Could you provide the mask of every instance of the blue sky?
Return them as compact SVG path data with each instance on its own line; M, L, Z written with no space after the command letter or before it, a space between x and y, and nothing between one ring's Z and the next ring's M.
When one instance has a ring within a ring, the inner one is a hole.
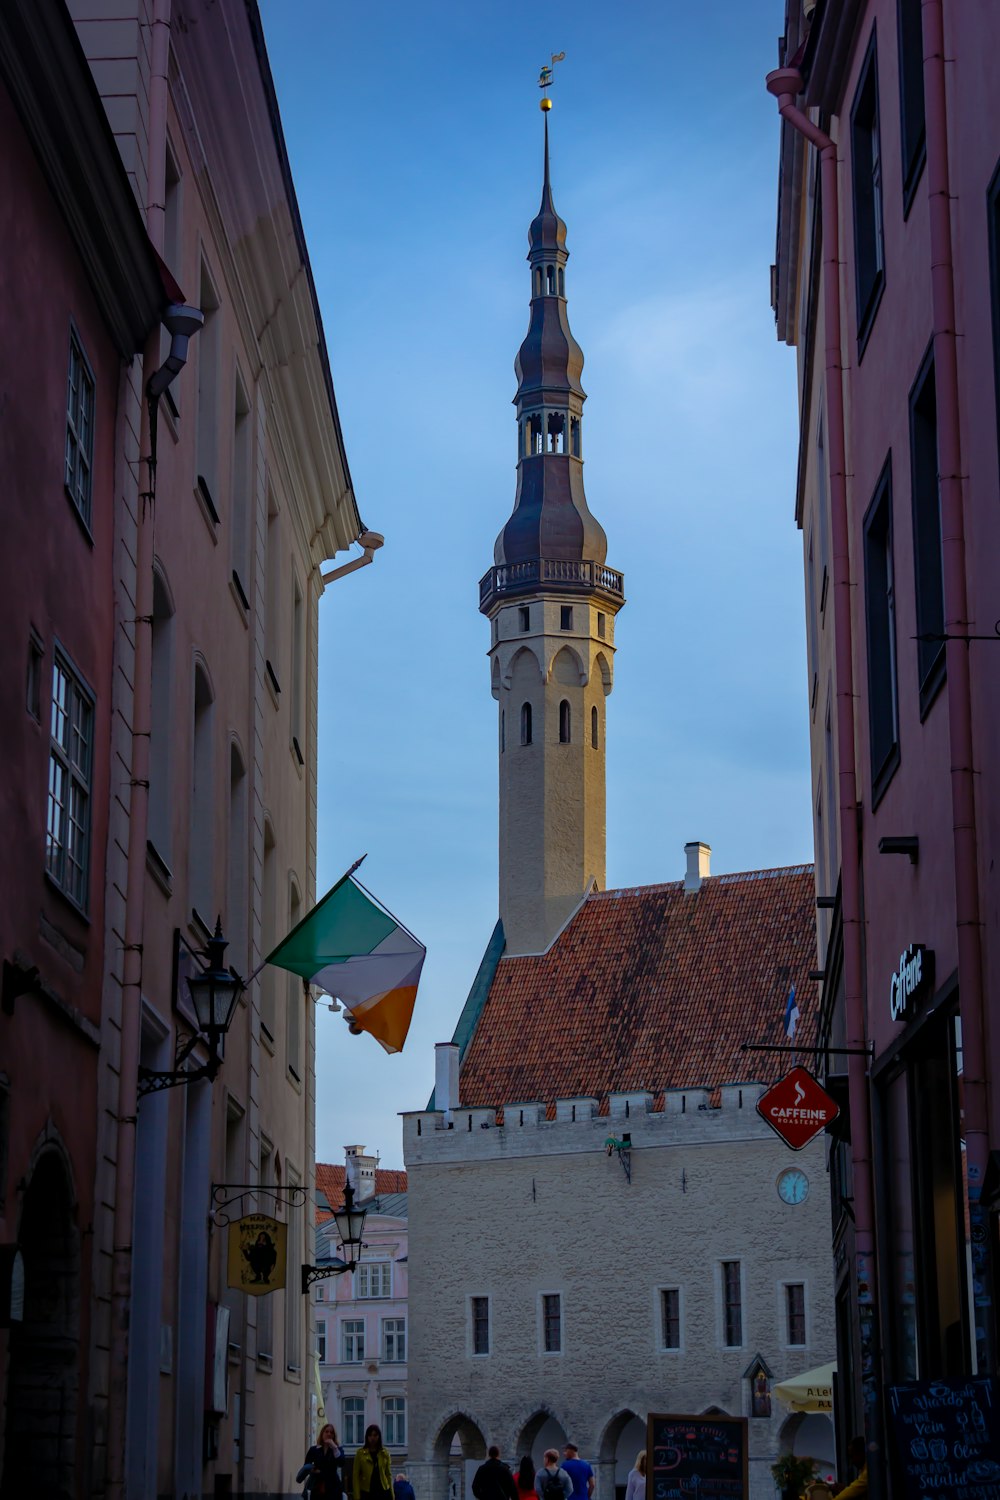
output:
M349 461L363 520L387 537L374 565L332 586L321 603L319 891L366 851L362 878L429 947L418 1006L405 1053L393 1058L322 1010L318 1027L318 1159L340 1161L344 1143L362 1141L390 1166L402 1165L398 1111L423 1107L433 1082L433 1043L448 1040L497 915L496 707L489 691L488 624L477 612L477 587L516 487L513 359L528 324L527 229L540 201L542 133L537 73L553 51L567 53L557 68L551 121L553 197L568 226L570 323L585 355L587 500L609 534L608 562L624 571L628 603L618 619L615 689L608 710L608 886L636 885L681 877L686 840L706 839L716 873L812 859L800 534L793 523L796 440L794 352L777 343L769 303L777 176L777 114L762 79L776 62L781 0L718 0L710 9L670 0L622 5L586 0L546 20L537 4L430 0L349 5L338 0L261 0L267 42L323 314Z

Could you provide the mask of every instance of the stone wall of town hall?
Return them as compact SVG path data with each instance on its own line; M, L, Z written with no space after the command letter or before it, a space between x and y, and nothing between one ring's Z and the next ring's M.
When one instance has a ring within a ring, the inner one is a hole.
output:
M410 1471L422 1500L438 1500L446 1493L448 1448L457 1431L466 1461L477 1456L480 1441L499 1443L505 1459L535 1451L544 1413L577 1443L598 1471L598 1500L614 1497L616 1443L627 1422L652 1410L751 1414L749 1368L760 1354L777 1381L832 1359L834 1340L825 1150L822 1138L797 1155L784 1146L755 1113L759 1085L725 1086L717 1109L703 1090L667 1093L664 1111L650 1112L651 1095L612 1096L613 1116L598 1116L591 1100L558 1101L553 1121L538 1104L507 1106L500 1126L492 1109L456 1109L450 1126L441 1112L408 1115L403 1129L410 1188ZM789 1412L773 1397L771 1417L750 1420L751 1496L774 1496L769 1467ZM722 1266L739 1262L742 1311L740 1343L725 1346ZM776 1180L790 1166L803 1169L812 1187L804 1202L790 1207L778 1199ZM542 1298L560 1294L562 1352L544 1353ZM804 1286L805 1343L789 1344L787 1283ZM662 1290L678 1289L679 1348L664 1349ZM473 1350L472 1298L489 1298L489 1354ZM632 1132L631 1183L604 1141Z

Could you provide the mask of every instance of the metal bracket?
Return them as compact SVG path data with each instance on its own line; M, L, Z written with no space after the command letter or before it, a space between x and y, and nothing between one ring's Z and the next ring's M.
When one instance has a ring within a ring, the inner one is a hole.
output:
M870 1043L862 1048L847 1048L828 1046L802 1046L794 1044L756 1044L745 1042L741 1044L741 1051L753 1051L771 1053L801 1053L816 1056L832 1055L851 1056L864 1056L870 1059L874 1057L874 1043Z
M341 1275L356 1269L357 1261L344 1262L337 1260L327 1266L319 1267L306 1264L301 1265L301 1290L303 1295L307 1294L311 1285L316 1281Z
M627 1183L631 1184L631 1152L632 1144L630 1132L625 1134L620 1140L612 1136L607 1138L604 1143L607 1155L616 1154L623 1168Z
M308 1199L308 1190L303 1184L284 1187L276 1185L213 1183L211 1188L212 1212L215 1223L221 1227L233 1221L227 1211L235 1204L241 1205L246 1197L268 1197L273 1200L275 1207L282 1205L292 1208L302 1207ZM243 1217L242 1205L236 1217Z
M925 632L914 636L913 639L922 642L940 642L955 641L967 643L974 641L995 641L1000 640L1000 619L995 623L993 635L983 634L958 634Z
M222 1060L213 1052L204 1064L182 1071L182 1066L202 1038L200 1033L187 1034L178 1030L174 1066L171 1070L153 1070L141 1065L138 1069L137 1099L141 1099L147 1095L177 1086L189 1084L203 1079L214 1080Z

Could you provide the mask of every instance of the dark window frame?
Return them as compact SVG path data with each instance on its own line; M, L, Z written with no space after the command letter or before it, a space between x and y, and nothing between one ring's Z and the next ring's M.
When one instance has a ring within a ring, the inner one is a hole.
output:
M785 1283L786 1342L789 1347L805 1347L807 1343L806 1327L805 1284L801 1282Z
M95 448L96 406L96 378L76 325L71 323L69 361L67 376L66 423L64 463L64 488L66 494L89 537L92 530L93 508L93 475ZM77 381L74 385L74 368L77 373Z
M923 44L920 0L897 0L897 30L900 109L903 218L907 219L926 160L925 104L923 82Z
M681 1349L681 1328L680 1289L675 1287L660 1288L661 1338L661 1348L672 1351Z
M96 696L62 646L56 643L48 699L49 731L46 809L45 870L47 878L84 917L89 911L96 747ZM60 680L65 684L65 700L56 699ZM73 829L79 834L74 842Z
M529 746L533 743L532 706L530 702L522 703L520 718L520 742L522 747Z
M543 1348L545 1353L563 1353L561 1297L560 1293L542 1293L542 1320Z
M724 1348L740 1348L743 1344L742 1311L742 1281L741 1262L737 1260L721 1262L723 1327Z
M490 1355L490 1331L489 1296L471 1296L470 1301L470 1312L472 1353L476 1355Z
M918 677L921 722L925 719L946 677L946 648L944 640L930 641L919 639L925 633L943 636L945 627L942 532L940 505L940 481L934 351L932 344L923 360L909 395L910 468ZM927 481L933 467L933 484Z
M872 810L877 806L900 762L900 753L893 544L892 466L890 453L882 469L863 522L866 651L868 676L868 717ZM888 722L883 717L879 689L888 705ZM876 732L886 723L890 733ZM882 599L886 602L882 618Z
M858 357L861 361L883 294L885 284L884 201L878 82L876 30L874 26L855 93L850 115L851 163Z

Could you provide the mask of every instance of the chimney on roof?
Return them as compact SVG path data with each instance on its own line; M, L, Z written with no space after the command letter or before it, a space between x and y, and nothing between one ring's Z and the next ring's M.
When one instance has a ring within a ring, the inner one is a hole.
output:
M444 1114L445 1123L451 1123L453 1109L457 1108L459 1103L459 1047L453 1043L435 1044L435 1108Z
M378 1162L377 1156L367 1154L364 1145L354 1144L345 1147L345 1160L346 1180L351 1186L358 1201L363 1201L375 1196L376 1169Z
M696 892L700 890L702 883L710 874L710 860L711 848L707 843L700 841L692 841L685 845L687 865L684 883L685 892Z

